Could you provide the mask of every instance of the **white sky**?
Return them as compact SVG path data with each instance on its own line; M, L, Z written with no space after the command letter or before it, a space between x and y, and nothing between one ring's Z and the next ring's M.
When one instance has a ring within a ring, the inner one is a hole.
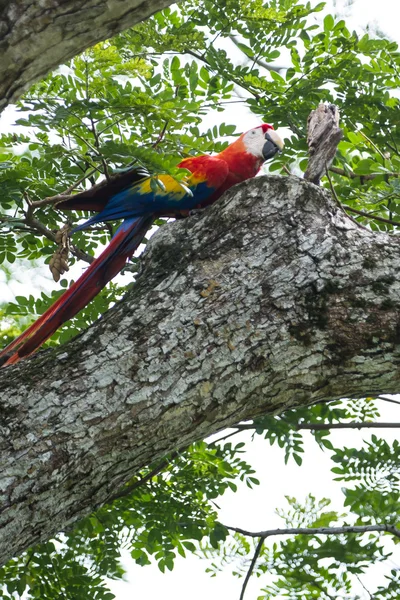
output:
M256 467L257 475L262 483L252 491L242 484L236 494L228 493L218 500L221 521L227 524L255 530L268 529L283 525L274 513L275 508L286 506L285 495L295 496L299 500L304 499L309 492L318 498L328 497L333 500L332 508L341 511L343 499L339 484L332 483L331 466L328 454L321 452L311 438L311 434L305 433L306 449L303 466L299 469L292 460L289 465L284 466L283 451L275 447L271 447L258 436L255 441L247 444L247 461ZM208 563L190 555L187 559L177 558L173 573L161 574L156 566L144 567L136 566L127 556L124 564L128 570L126 582L110 582L110 587L119 600L188 600L214 600L239 598L242 581L232 577L230 568L213 579L204 572ZM346 8L347 0L336 0L336 12L342 12L350 29L364 28L369 24L376 25L388 36L400 42L400 0L355 0L353 4ZM24 294L27 285L34 281L37 286L39 276L43 278L40 283L47 289L52 289L53 283L41 270L30 274L24 273L22 282L14 284L8 291L2 285L1 300L11 300L14 294ZM370 439L370 431L340 431L332 435L332 442L339 445L356 446L364 439ZM245 110L239 114L239 109L234 104L222 117L226 123L240 121L240 129L245 130L256 125L254 116ZM381 566L376 566L369 575L362 577L363 584L371 587L384 582L382 575L386 570ZM381 421L400 421L400 406L385 404ZM263 586L263 578L257 579L253 577L247 589L246 600L254 600ZM389 568L400 566L400 550L398 546ZM3 129L12 117L11 111L4 115L1 124ZM396 429L384 434L389 441L396 437ZM369 597L365 593L360 586L359 594L364 598ZM328 11L332 12L333 0L328 3ZM250 436L242 433L241 439L249 440ZM312 0L312 4L318 4L317 0ZM239 435L233 439L240 441Z

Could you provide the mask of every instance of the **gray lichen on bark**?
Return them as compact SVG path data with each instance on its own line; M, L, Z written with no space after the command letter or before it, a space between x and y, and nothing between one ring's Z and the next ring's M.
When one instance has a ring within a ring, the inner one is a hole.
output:
M324 176L327 170L330 166L335 156L337 149L339 143L343 137L343 132L339 126L339 110L335 105L321 103L317 108L310 113L307 123L307 142L309 149L309 162L304 177L306 180L318 185L322 176Z
M172 3L172 0L88 0L84 2L76 0L46 0L39 2L32 0L6 0L0 3L0 111L9 103L14 101L37 80L43 77L50 71L93 44L110 37L139 22Z
M103 503L139 469L168 452L245 419L298 406L342 397L396 392L399 388L400 247L398 238L366 231L349 219L325 191L296 177L259 177L234 188L202 214L164 226L150 241L136 285L123 300L81 336L57 350L45 351L16 366L0 371L0 442L2 462L0 470L0 558L2 562L38 541L46 539Z

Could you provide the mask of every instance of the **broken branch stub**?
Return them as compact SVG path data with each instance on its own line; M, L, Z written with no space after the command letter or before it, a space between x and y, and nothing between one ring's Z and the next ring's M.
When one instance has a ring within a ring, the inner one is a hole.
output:
M307 180L317 185L319 184L321 178L329 167L336 153L337 147L343 136L343 132L339 126L339 110L334 104L320 104L317 109L311 112L308 119L307 126L308 132L307 141L309 149L309 162L304 177Z

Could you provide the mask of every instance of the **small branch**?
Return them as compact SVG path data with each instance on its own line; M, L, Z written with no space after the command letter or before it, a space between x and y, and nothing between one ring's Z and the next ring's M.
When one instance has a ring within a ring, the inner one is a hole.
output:
M400 405L400 401L390 398L381 395L377 397L377 400L382 400L387 402L392 403L399 405Z
M107 505L118 499L131 495L134 490L143 485L150 480L156 475L165 469L181 452L179 450L172 453L165 459L159 463L156 467L143 477L139 479L130 485L126 486L122 488L105 500Z
M100 141L93 119L89 119L91 120L91 127L92 131L95 141L95 145L99 156L103 166L104 174L108 182L109 180L110 182L110 176L108 168L108 166L100 149Z
M308 133L307 140L310 159L304 177L307 180L318 185L322 176L330 165L336 153L337 147L343 136L343 132L339 127L339 110L333 105L320 104L317 109L311 112L307 124Z
M286 67L278 67L264 61L258 57L256 57L250 60L253 60L253 65L256 64L269 71L271 71L275 72L279 74L282 70L288 68ZM230 35L229 38L235 45L240 51L244 53L242 49L240 47L240 43L236 38L234 35Z
M366 593L368 594L370 599L373 600L373 596L370 591L366 587L359 576L359 575L356 574L356 577L359 583L363 588Z
M30 200L26 193L25 195L25 199L28 205L28 209L25 213L25 217L24 222L37 233L42 235L54 243L56 243L56 234L44 226L40 221L33 217L33 204ZM94 257L88 254L74 245L71 245L70 249L72 254L77 258L86 262L90 264L94 261Z
M243 600L246 588L255 566L257 560L262 550L263 545L266 538L277 535L328 535L351 534L361 534L371 532L386 532L390 533L396 537L400 538L400 530L393 525L377 525L355 526L331 527L318 527L310 528L304 527L281 529L274 529L257 532L253 532L234 527L223 525L229 530L240 534L247 537L255 538L259 538L258 543L251 562L243 584L239 600Z
M326 174L330 187L332 193L340 209L344 212L345 212L344 208L338 196L334 187L330 176L328 167L326 165ZM357 226L362 228L367 231L367 228L362 225L354 219L351 215L347 215Z
M264 537L260 537L259 541L256 548L251 562L243 584L239 600L243 600L247 585L254 569L257 560L262 550L265 538Z
M386 532L400 538L400 529L393 525L387 524L382 525L349 526L335 527L316 527L312 528L304 527L281 529L274 529L257 532L252 532L238 528L224 525L228 530L233 531L245 536L255 538L261 538L264 540L268 537L278 535L328 535L351 534L361 534L371 532Z
M168 118L165 122L163 127L158 136L156 140L151 146L153 149L156 148L163 139L169 122Z
M382 152L372 140L361 130L351 121L349 121L349 122L358 133L370 144L381 157L383 161L384 164L386 159Z
M361 210L355 209L346 205L342 205L345 210L372 220L374 220L389 224L395 226L399 227L400 226L400 222L374 215Z
M333 166L330 166L329 169L331 172L348 178L353 179L359 178L365 181L369 181L374 179L380 176L398 178L400 177L400 173L392 172L375 173L367 174L358 174L352 171L348 171L344 169Z
M48 204L55 204L62 201L68 200L70 196L72 196L71 192L79 186L82 182L91 177L94 173L98 172L98 169L93 169L88 172L82 177L64 191L59 194L49 197L45 198L42 200L32 202L32 206L34 209L41 206Z
M239 427L237 427L234 431L212 442L212 444L215 444L226 440L235 435L236 435L242 431L243 430ZM254 429L254 425L252 428Z
M350 423L304 423L298 424L294 427L297 431L302 430L320 430L343 429L352 429L375 428L400 428L400 423L380 422L352 422Z

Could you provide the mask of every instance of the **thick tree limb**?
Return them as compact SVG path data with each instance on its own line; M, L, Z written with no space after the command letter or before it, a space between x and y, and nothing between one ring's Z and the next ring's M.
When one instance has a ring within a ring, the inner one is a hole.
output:
M126 298L85 333L60 349L42 352L18 365L0 371L0 557L3 561L64 528L109 499L139 468L154 462L167 453L245 419L310 403L345 397L369 396L399 392L400 336L400 239L361 229L340 210L327 191L294 177L259 177L234 188L202 214L164 226L151 240L138 281Z
M38 2L34 0L5 0L0 3L0 111L9 103L14 101L37 80L43 77L50 71L82 51L100 41L110 37L145 19L157 11L171 4L173 0L88 0L84 2L77 0L49 0L45 2Z

